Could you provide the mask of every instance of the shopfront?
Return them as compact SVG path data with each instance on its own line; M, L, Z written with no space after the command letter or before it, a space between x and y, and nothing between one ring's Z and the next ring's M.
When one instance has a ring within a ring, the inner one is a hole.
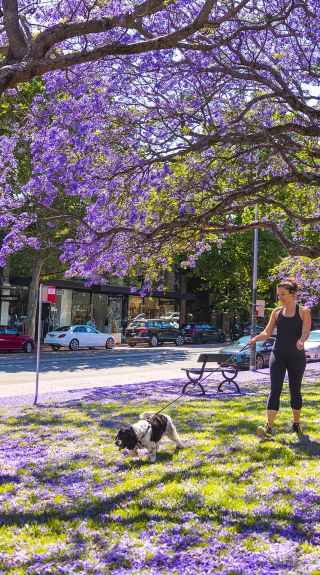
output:
M179 311L179 304L178 300L172 298L148 296L142 297L135 295L129 295L128 310L128 319L129 321L141 314L147 319L156 318L167 315L175 311Z
M129 287L121 285L97 285L87 288L83 282L70 280L58 280L49 283L56 286L56 303L42 303L42 337L48 332L58 327L92 322L99 331L110 332L116 321L119 332L124 333L129 321L141 313L145 318L160 317L179 310L181 301L192 294L183 294L179 292L155 292L151 295L143 297L132 293ZM23 332L27 312L30 278L14 276L10 276L6 285L1 292L2 302L0 299L1 324L10 324L19 326Z
M28 286L7 286L1 289L0 298L1 309L0 320L1 325L10 325L18 328L22 331L24 331L24 321L27 313L28 299L28 294L29 290Z
M126 302L127 297L120 294L101 293L97 293L91 290L83 290L57 287L56 292L56 303L50 306L50 313L48 329L50 330L65 325L85 324L91 322L99 331L111 332L113 319L117 322L118 329L121 333L123 325L123 315L127 307Z

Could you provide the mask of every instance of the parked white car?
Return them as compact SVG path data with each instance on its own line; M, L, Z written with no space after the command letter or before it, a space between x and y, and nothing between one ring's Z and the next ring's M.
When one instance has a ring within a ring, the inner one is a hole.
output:
M306 354L306 357L307 361L320 361L320 330L314 330L310 332L308 339L305 343L304 346Z
M53 331L47 333L44 339L44 344L50 346L56 351L60 349L60 347L69 347L70 350L75 351L82 347L87 347L91 348L96 347L104 347L107 349L111 349L114 347L115 343L113 336L107 333L103 333L90 326L84 325L76 325L74 326L62 326Z

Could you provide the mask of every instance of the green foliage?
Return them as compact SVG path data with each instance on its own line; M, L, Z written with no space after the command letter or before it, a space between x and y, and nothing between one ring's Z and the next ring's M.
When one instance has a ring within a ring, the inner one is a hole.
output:
M10 256L10 274L16 276L21 276L30 277L32 272L33 262L39 253L29 248L15 253ZM41 274L42 280L48 280L60 277L62 277L65 269L59 260L59 253L57 250L41 249L41 255L45 260L43 265Z
M213 247L211 251L202 255L197 262L195 268L187 273L193 289L206 290L211 294L212 304L215 309L228 311L232 314L237 315L248 309L251 303L253 256L253 233L245 233L227 237L220 249ZM273 305L274 297L272 283L269 279L270 269L284 257L285 251L279 241L267 232L259 232L258 292L258 296L266 301L267 305Z

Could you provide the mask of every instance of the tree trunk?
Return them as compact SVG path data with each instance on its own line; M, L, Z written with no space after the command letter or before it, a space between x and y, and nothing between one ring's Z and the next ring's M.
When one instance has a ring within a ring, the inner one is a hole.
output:
M180 290L183 295L184 293L184 298L180 300L180 321L179 319L180 328L185 322L186 324L186 307L187 301L186 297L187 291L187 277L182 275L181 280L181 286Z
M29 289L27 316L25 322L25 333L31 337L35 337L36 317L37 313L38 299L38 295L41 271L45 258L40 256L36 256L33 264L32 279Z

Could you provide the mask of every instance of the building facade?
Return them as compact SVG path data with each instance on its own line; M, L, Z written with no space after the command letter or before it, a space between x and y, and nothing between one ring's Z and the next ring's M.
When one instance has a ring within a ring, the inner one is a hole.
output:
M164 292L156 291L145 297L140 296L137 292L132 293L130 287L123 285L95 285L87 288L84 282L73 280L58 279L44 284L56 286L56 303L42 303L42 337L50 330L66 325L84 324L90 321L94 322L99 331L111 332L112 320L116 321L120 333L124 333L129 321L142 313L146 318L163 316L175 311L180 311L181 301L192 298L192 294L188 294L175 291L168 291ZM1 289L0 312L2 325L14 325L24 331L24 323L27 313L29 287L31 278L6 274L4 269Z

